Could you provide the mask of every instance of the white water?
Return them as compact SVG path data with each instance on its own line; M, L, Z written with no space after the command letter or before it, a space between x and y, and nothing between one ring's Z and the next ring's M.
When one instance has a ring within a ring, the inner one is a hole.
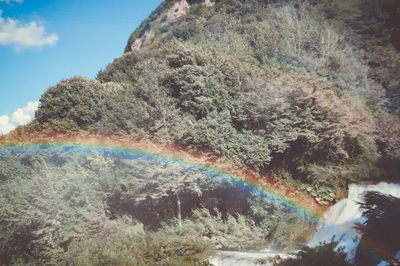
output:
M363 222L362 213L357 202L362 202L362 194L367 191L376 191L387 195L391 195L396 197L400 197L400 184L390 184L382 182L375 185L361 185L351 184L349 187L349 194L347 198L342 200L337 203L325 214L323 219L318 226L317 232L313 236L308 245L312 247L324 242L329 243L335 235L335 241L339 241L338 247L344 247L344 251L348 254L347 259L352 262L354 260L356 248L359 243L359 235L352 227L358 222ZM235 251L215 251L210 258L210 263L216 266L242 266L259 265L262 260L268 265L274 265L268 261L276 255L280 255L281 258L287 258L288 255L281 252L268 250L243 252Z
M277 255L279 255L283 259L290 257L287 254L276 251L265 249L267 250L255 251L248 251L244 252L236 251L215 251L213 255L209 259L210 263L216 266L243 266L260 265L273 266L271 259Z
M357 202L361 202L363 193L367 191L376 191L387 195L391 195L396 197L400 197L400 184L390 184L383 182L375 185L361 185L351 184L349 187L349 194L347 198L342 200L337 203L325 214L323 219L319 225L317 231L311 240L308 245L312 247L324 242L329 243L334 236L337 242L339 239L338 247L344 247L344 250L347 254L347 258L350 262L354 261L356 249L359 243L359 238L360 236L353 227L357 223L361 223L365 221L362 217L362 213Z

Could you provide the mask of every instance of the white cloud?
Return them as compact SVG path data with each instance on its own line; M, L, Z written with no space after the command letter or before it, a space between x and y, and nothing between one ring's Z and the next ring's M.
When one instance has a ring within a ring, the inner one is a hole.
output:
M6 134L15 128L15 126L10 123L9 118L8 116L4 115L2 116L0 116L0 135L5 134Z
M34 112L38 109L39 103L37 102L28 102L28 104L23 108L19 108L13 113L11 118L11 122L18 126L21 125L23 125L31 121L34 115Z
M45 30L45 27L41 25L34 21L28 23L24 23L10 18L6 18L2 17L2 10L0 10L0 45L15 45L16 49L20 50L33 47L41 47L45 45L54 45L58 41L58 37L56 34L52 34L48 35Z
M7 134L18 126L24 125L28 123L34 118L34 114L36 110L37 110L39 106L39 102L28 102L26 106L23 108L18 108L11 116L11 120L10 117L6 115L0 116L0 134Z

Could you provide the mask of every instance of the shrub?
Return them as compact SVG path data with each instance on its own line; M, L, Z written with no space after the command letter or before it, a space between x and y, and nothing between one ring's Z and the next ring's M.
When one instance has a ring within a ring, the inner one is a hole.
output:
M400 198L398 198L372 191L368 191L363 196L363 201L359 203L366 221L357 225L357 228L362 235L360 242L357 248L355 261L357 265L377 265L381 260L390 261L396 256L400 247L400 241L398 237L400 230L398 226L400 221L399 210Z
M105 235L101 233L96 237L72 244L63 259L63 264L72 265L205 265L209 265L205 254L208 250L208 245L203 241L192 236L179 236L162 232L150 233L137 232L133 226L124 225L119 227L116 231Z
M296 254L296 258L291 258L283 261L277 264L281 266L318 266L322 265L331 266L348 266L353 265L346 261L346 254L340 247L335 251L337 244L336 242L332 242L327 244L323 244L314 248L310 248L306 246L301 249L301 251Z

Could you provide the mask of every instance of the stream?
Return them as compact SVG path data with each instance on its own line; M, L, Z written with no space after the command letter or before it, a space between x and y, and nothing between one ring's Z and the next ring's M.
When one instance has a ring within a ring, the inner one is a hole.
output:
M352 227L358 222L363 222L362 213L357 203L362 201L362 196L365 191L374 191L400 198L400 184L391 184L384 182L380 182L382 183L371 185L353 184L349 185L349 190L348 197L338 202L331 207L329 211L325 213L317 228L316 232L307 245L312 247L324 242L328 243L333 239L338 242L338 246L343 247L347 255L347 259L350 263L354 261L356 249L359 243L359 235ZM215 251L210 257L210 263L216 266L231 266L268 265L274 265L270 259L278 255L283 259L291 256L285 253L268 249L257 251ZM389 265L382 262L378 265Z

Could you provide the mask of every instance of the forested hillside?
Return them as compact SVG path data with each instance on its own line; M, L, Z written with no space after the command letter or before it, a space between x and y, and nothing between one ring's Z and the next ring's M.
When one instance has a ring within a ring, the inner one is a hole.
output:
M147 138L226 158L233 163L258 172L273 173L279 178L283 172L288 176L316 186L343 187L350 181L379 178L398 178L399 142L399 88L400 58L399 51L399 25L396 1L242 1L230 0L207 5L182 1L166 1L131 35L125 54L99 73L96 81L77 77L62 81L44 94L34 122L22 130L29 132L88 132L98 134L116 134ZM170 16L171 9L181 12L178 18ZM183 3L189 5L181 11Z
M43 94L34 121L0 138L1 143L25 142L38 137L51 141L53 135L96 135L145 140L177 147L193 155L206 157L210 161L227 161L231 165L307 193L322 205L331 203L344 196L348 183L366 180L400 180L400 3L395 0L231 0L211 1L167 0L160 5L129 38L124 54L99 72L96 79L75 77L61 81ZM26 154L7 149L0 154L0 230L1 263L31 262L76 265L92 262L99 264L143 264L206 263L204 253L211 242L216 248L242 249L258 243L266 244L274 237L278 247L298 245L308 237L314 225L306 220L297 220L289 211L260 200L256 195L243 193L228 183L219 183L197 173L189 174L178 165L151 165L146 161L109 157L107 153L81 154L68 150L50 150ZM57 206L57 212L43 210L43 205ZM183 206L179 213L174 212L181 201Z

